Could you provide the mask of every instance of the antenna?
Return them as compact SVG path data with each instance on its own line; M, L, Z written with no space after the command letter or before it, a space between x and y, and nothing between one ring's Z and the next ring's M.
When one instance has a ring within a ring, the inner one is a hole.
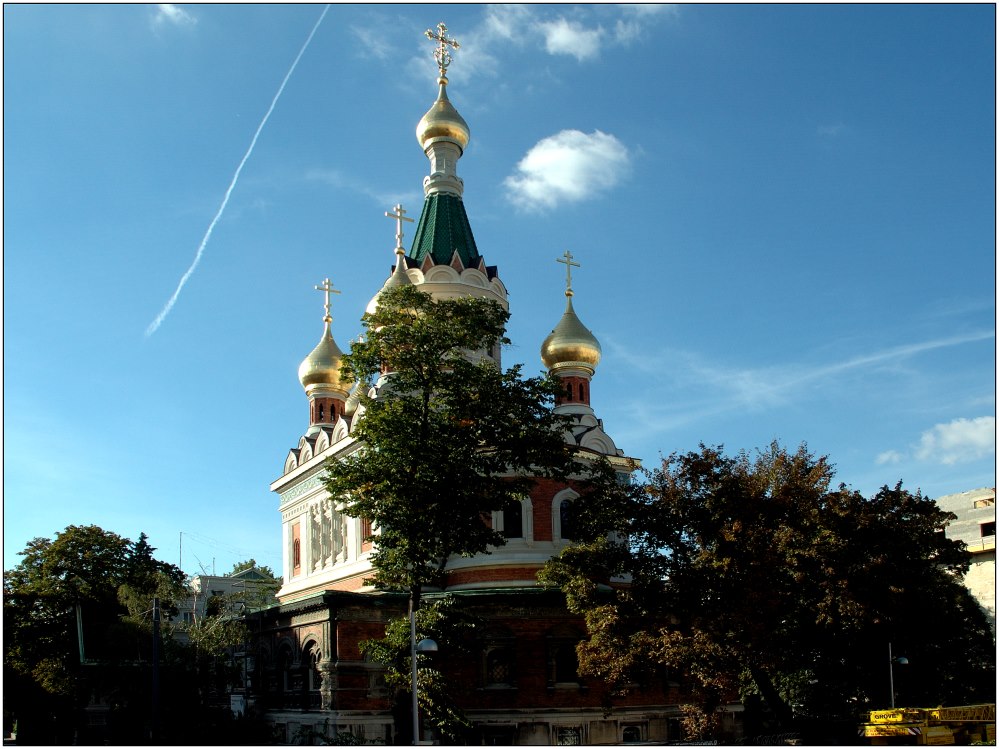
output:
M206 569L205 566L197 556L195 553L195 558L198 563L199 566L203 575L206 576L209 574Z

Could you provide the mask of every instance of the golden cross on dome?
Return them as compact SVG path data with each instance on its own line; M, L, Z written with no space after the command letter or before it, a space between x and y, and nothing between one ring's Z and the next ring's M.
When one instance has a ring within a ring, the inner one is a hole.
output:
M573 257L569 251L567 250L561 258L556 258L556 262L566 265L566 295L572 295L571 282L571 267L581 267L579 263L573 261Z
M403 221L413 223L413 219L405 216L406 211L402 208L401 204L397 204L393 209L394 213L385 212L384 216L396 219L396 241L397 239L396 250L397 253L405 253L402 245L403 233Z
M446 71L451 62L451 56L447 47L450 46L456 50L460 47L459 43L455 40L446 36L447 28L443 22L437 23L437 33L429 29L425 31L425 35L432 41L437 41L438 45L434 52L434 56L437 61L442 78L446 75Z
M330 314L330 293L340 294L341 292L333 288L329 278L327 277L321 286L314 286L315 290L325 291L325 309L324 322L331 322L332 318Z

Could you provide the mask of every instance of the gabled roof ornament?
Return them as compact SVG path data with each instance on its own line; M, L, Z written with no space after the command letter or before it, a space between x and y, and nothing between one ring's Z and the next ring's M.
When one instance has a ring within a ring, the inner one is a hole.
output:
M446 36L447 26L442 22L437 25L437 32L428 29L424 34L432 41L439 42L433 53L439 67L439 89L438 98L417 125L417 138L424 150L430 154L428 149L434 144L442 140L449 141L457 145L459 150L455 158L459 157L469 141L470 133L467 124L448 99L446 88L448 81L446 71L452 60L448 46L456 50L461 46L457 41ZM434 165L434 170L453 175L453 163L448 164L447 154L440 154L437 160L441 163Z
M541 357L544 364L550 371L557 372L561 370L579 370L592 376L601 357L601 347L595 336L584 326L575 313L572 303L571 273L572 267L580 267L579 263L574 261L571 253L567 250L563 256L555 261L566 265L566 289L565 294L567 301L565 312L559 322L543 342L541 348Z
M349 384L340 380L340 360L342 352L333 339L331 334L330 293L339 295L340 291L333 288L329 278L325 278L322 285L314 286L316 290L323 291L325 296L324 311L324 331L319 343L302 362L299 368L299 379L307 394L311 396L320 391L331 391L346 396Z
M455 50L459 49L460 45L455 39L447 38L447 28L443 21L437 24L437 33L429 29L425 31L425 36L432 41L437 41L438 45L434 52L434 56L438 64L441 78L446 78L446 71L452 60L450 52L446 47L451 46Z
M394 250L396 257L396 262L392 273L366 307L366 313L372 314L376 312L380 295L390 288L411 285L413 284L407 273L407 261L402 243L403 237L403 221L412 223L414 219L407 217L406 212L399 203L393 208L393 212L384 212L385 216L396 220L396 246Z

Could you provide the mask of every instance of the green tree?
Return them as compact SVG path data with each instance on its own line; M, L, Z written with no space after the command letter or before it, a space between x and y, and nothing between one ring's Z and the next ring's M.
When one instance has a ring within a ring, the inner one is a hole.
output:
M245 561L234 563L232 570L226 576L232 576L247 570L256 569L262 573L266 577L276 580L281 580L268 565L259 565L253 557Z
M580 502L582 539L548 564L542 578L565 589L571 609L585 615L591 638L580 647L581 669L622 685L648 668L667 667L685 675L703 715L740 692L749 705L759 699L783 730L814 720L854 719L859 710L888 703L887 643L920 667L904 674L906 701L912 704L952 704L974 700L994 700L994 647L986 620L959 581L969 558L961 543L947 539L941 531L952 517L927 499L896 486L867 499L843 485L832 489L833 468L825 458L816 458L803 446L792 454L775 443L756 455L725 456L718 447L670 456L639 485L608 504ZM609 594L598 584L617 577L631 580Z
M231 606L227 596L215 596L208 600L205 614L188 623L178 625L177 629L185 634L188 644L186 649L190 651L187 661L193 666L192 677L199 690L201 702L206 702L213 696L222 696L238 681L240 664L235 663L231 655L232 650L248 641L248 631L242 612L236 612Z
M470 655L466 644L468 635L481 623L462 609L458 598L451 594L428 601L417 613L417 639L431 638L439 645L439 654L418 654L419 687L418 696L423 725L433 725L447 743L458 744L465 743L471 724L461 711L455 707L455 691L461 687L446 679L437 660L447 661ZM411 694L411 670L410 627L406 618L393 619L387 628L385 638L360 642L361 652L373 661L386 666L385 685L399 697Z
M154 560L144 533L136 543L93 525L68 527L53 539L37 538L28 543L19 566L4 572L4 633L5 709L16 710L24 740L69 740L78 725L77 713L95 693L112 705L126 705L145 690L136 688L135 659L148 659L151 647L151 613L153 595L162 595L167 606L180 594L183 575L176 567Z
M265 565L258 565L254 558L234 564L233 569L226 575L230 577L252 570L256 571L250 576L243 575L240 589L225 597L230 608L238 608L245 612L252 612L276 603L276 594L282 584L282 578L276 576L271 568Z
M571 464L562 437L561 420L551 409L560 385L551 378L522 378L519 367L504 371L483 355L508 342L504 335L508 313L494 302L470 297L437 301L412 286L383 292L375 313L363 316L368 340L354 344L342 361L344 375L366 383L384 372L389 373L376 399L362 398L364 413L354 431L364 448L327 464L324 483L331 496L345 499L347 515L368 519L377 530L377 544L372 558L375 584L382 588L411 591L417 605L424 586L446 587L446 562L453 556L472 556L504 544L504 537L486 522L491 513L529 492L534 475L565 476Z
M565 480L594 474L594 486L616 486L614 471L598 459L579 462L564 442L565 421L552 408L562 385L551 376L524 378L519 367L503 370L488 355L508 343L504 330L509 314L493 301L468 297L436 301L415 287L401 287L382 292L376 312L364 316L366 340L355 343L341 361L343 376L361 383L363 413L353 431L360 449L327 463L323 484L331 496L344 502L346 515L369 520L377 540L372 557L374 585L382 589L410 592L412 608L418 612L424 588L447 588L447 561L453 557L486 554L506 541L491 525L490 515L529 494L537 476ZM367 398L367 385L380 377L378 397Z

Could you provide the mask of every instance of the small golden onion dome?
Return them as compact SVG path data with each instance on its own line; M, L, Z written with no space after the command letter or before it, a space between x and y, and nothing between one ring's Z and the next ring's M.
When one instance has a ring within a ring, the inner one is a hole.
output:
M389 289L404 286L412 286L413 284L406 271L407 265L403 250L397 250L396 254L397 258L396 264L393 272L380 289L370 301L365 310L369 314L374 314L377 310L379 299L382 294Z
M317 388L341 393L346 397L351 383L341 380L341 360L342 352L332 338L329 321L327 320L322 338L319 343L301 363L298 372L299 379L307 394L312 394Z
M356 382L344 404L344 415L351 416L356 412L359 405L360 404L361 392L366 387L360 382Z
M446 93L447 77L441 76L438 80L440 86L438 98L419 122L416 129L417 140L425 151L433 138L447 138L456 142L463 152L470 138L470 132L467 124L450 102Z
M543 342L541 348L541 358L547 369L552 370L574 366L594 370L601 359L601 346L593 335L581 322L573 310L571 292L568 292L566 309L560 321Z

